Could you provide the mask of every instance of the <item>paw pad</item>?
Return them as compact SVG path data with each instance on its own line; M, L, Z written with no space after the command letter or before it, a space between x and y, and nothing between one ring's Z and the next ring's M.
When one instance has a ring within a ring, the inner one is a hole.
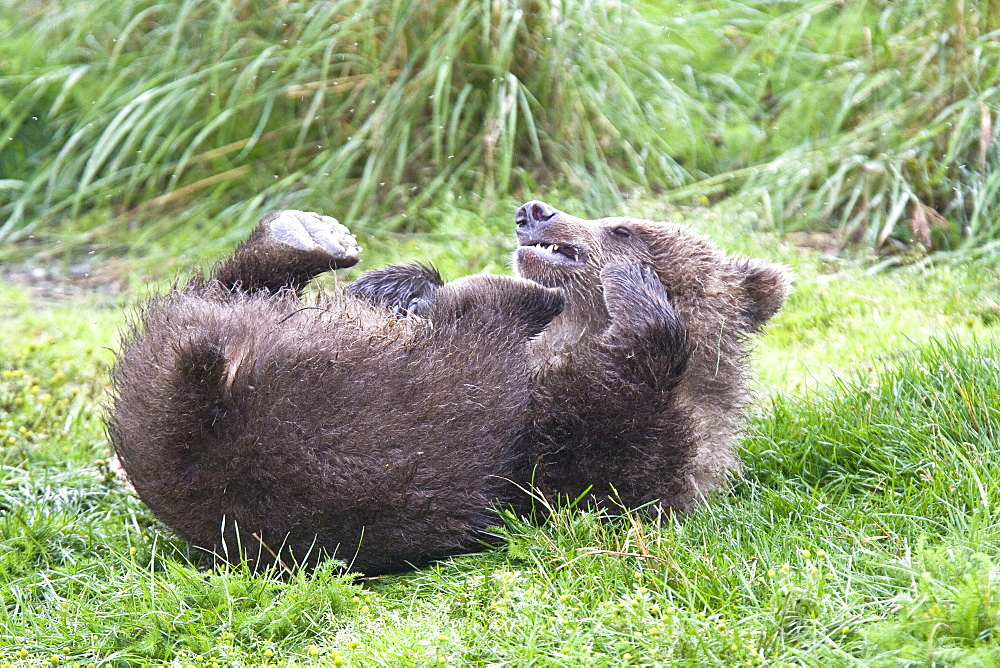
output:
M296 210L284 210L277 213L275 217L267 222L269 236L276 242L304 252L314 252L318 251L338 260L356 260L361 249L347 227L339 223L335 218L314 213Z

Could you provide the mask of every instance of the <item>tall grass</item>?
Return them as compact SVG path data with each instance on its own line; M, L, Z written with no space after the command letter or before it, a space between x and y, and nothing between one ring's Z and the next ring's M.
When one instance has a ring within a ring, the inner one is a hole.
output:
M625 183L636 188L682 181L667 138L651 128L663 114L684 117L679 91L658 73L671 48L645 49L652 28L618 3L467 0L338 0L310 3L253 3L241 0L186 1L176 4L142 0L101 0L85 3L42 3L5 11L14 31L27 36L1 46L8 73L0 78L0 129L9 142L0 147L0 243L40 234L59 219L111 214L114 227L137 227L153 216L201 217L246 224L264 207L316 208L374 228L400 224L399 212L417 211L447 190L474 191L488 197L559 182L589 193L592 201L614 201Z
M881 247L892 241L933 247L982 246L995 256L1000 239L995 221L1000 212L1000 136L996 129L1000 95L1000 5L993 1L980 2L920 0L844 3L834 0L782 3L754 1L699 3L699 12L676 20L702 28L698 40L717 44L693 62L691 98L699 99L710 114L705 136L710 149L694 182L670 193L677 202L705 194L740 195L762 211L778 231L823 228L837 230L841 240Z
M0 4L0 195L0 242L64 238L135 244L183 230L183 245L241 236L264 208L312 208L329 212L368 232L435 230L438 222L424 211L456 193L467 195L470 209L487 213L519 196L573 196L589 216L621 209L622 196L659 195L683 205L735 196L778 231L832 229L841 243L862 243L888 251L963 250L1000 258L1000 131L1000 8L995 0L740 1L718 0L636 4L590 0L331 0L323 2L98 0Z

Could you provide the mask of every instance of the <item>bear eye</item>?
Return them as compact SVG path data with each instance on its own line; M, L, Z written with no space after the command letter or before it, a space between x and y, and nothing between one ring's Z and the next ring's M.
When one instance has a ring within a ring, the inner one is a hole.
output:
M614 235L623 238L629 238L632 236L632 232L627 228L622 226L618 226L611 230Z

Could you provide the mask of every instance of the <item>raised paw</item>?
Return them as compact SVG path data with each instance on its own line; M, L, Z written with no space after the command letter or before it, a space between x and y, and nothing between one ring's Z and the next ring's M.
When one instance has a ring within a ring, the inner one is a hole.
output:
M311 212L290 209L272 213L262 219L258 227L264 238L282 246L307 254L314 260L321 255L331 266L338 268L350 266L357 263L361 249L347 227L339 223L335 218Z
M615 357L615 366L619 371L619 376L662 393L676 385L685 369L690 355L690 346L682 317L673 306L670 295L652 268L639 265L611 265L603 269L601 275L606 305L612 322L602 337L602 342Z
M391 265L377 269L367 271L347 286L346 294L365 300L374 305L387 308L401 318L409 314L426 315L437 292L443 284L441 277L433 267L417 264L408 265Z
M601 280L604 291L605 303L612 321L655 321L665 317L672 319L676 317L668 292L652 268L644 265L630 264L614 264L602 269Z
M237 248L233 256L221 263L213 273L213 280L231 291L242 292L265 291L275 293L283 289L291 289L298 292L314 277L326 271L352 266L357 263L361 249L348 229L333 218L315 213L294 210L272 212L263 218L246 241Z

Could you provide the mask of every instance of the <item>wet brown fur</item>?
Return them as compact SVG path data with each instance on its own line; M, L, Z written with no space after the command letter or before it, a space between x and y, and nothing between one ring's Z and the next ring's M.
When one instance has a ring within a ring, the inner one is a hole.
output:
M527 343L562 309L560 294L523 279L484 275L463 278L439 288L424 317L401 317L364 299L333 292L306 306L296 292L317 272L354 263L357 255L335 258L321 250L293 250L269 237L266 218L257 232L207 279L196 279L148 302L128 336L113 374L114 401L108 418L110 438L133 486L158 517L181 536L221 558L267 566L277 553L286 564L308 564L332 554L363 573L381 573L480 548L484 529L496 523L493 505L523 503L527 467L523 437L531 399Z
M679 225L626 218L580 219L538 202L528 202L518 213L520 245L514 259L518 275L564 291L566 308L531 345L538 412L535 421L535 483L546 496L575 499L590 487L589 502L603 506L619 504L632 508L651 503L656 507L689 510L705 494L723 485L727 474L740 468L734 447L748 395L746 357L754 335L778 311L789 289L784 269L764 262L726 257L708 240ZM553 262L544 245L573 249L583 262Z
M678 225L622 218L585 221L535 201L518 210L520 246L514 258L518 278L475 276L444 285L434 271L417 265L380 268L307 307L297 297L303 285L322 270L353 264L357 255L287 249L268 232L267 220L213 275L150 301L127 339L113 376L115 399L108 421L112 440L133 485L159 518L185 538L227 559L244 552L256 564L270 564L272 550L291 560L309 562L331 553L369 575L479 548L495 504L521 505L527 497L517 488L532 482L547 498L575 498L590 488L587 503L687 510L740 466L734 446L747 398L745 357L752 338L780 307L788 290L784 271L772 264L726 257L705 239ZM572 247L583 262L555 262L538 243Z

